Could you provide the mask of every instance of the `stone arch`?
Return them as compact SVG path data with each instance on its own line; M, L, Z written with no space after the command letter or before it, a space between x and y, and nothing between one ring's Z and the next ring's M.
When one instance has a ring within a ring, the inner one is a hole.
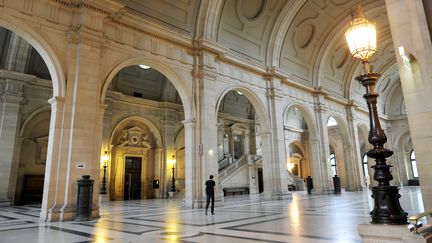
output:
M216 95L216 101L214 113L216 118L218 115L218 111L224 97L231 91L238 91L242 92L245 97L249 100L255 110L255 114L258 116L260 133L259 133L261 141L262 157L261 162L257 166L256 170L262 170L263 191L264 197L268 199L272 198L273 193L278 186L279 181L276 180L276 176L280 174L278 170L277 172L270 163L280 163L280 161L275 161L272 152L272 134L270 128L270 123L269 118L266 113L263 103L257 94L255 93L247 87L240 85L231 85L220 90ZM253 193L257 193L261 190L252 190L252 186L250 186ZM260 175L257 171L257 175L260 176Z
M20 128L20 136L22 137L24 135L24 131L26 130L28 125L32 119L42 112L44 112L51 111L51 107L47 106L45 106L35 110L28 115L24 120Z
M216 97L217 97L216 102L215 110L216 118L222 100L228 92L234 90L242 92L248 99L252 104L258 116L260 123L262 133L263 132L269 132L270 128L270 123L269 118L266 113L266 109L264 107L263 103L259 97L252 91L248 88L244 86L236 85L231 85L233 86L226 87L217 94Z
M398 134L395 139L394 144L398 147L395 147L394 156L396 156L397 165L398 173L397 177L403 185L407 185L409 179L413 179L413 175L411 165L410 157L413 146L411 139L410 133L408 127Z
M0 26L5 28L15 33L21 37L29 43L41 56L47 66L51 77L53 88L53 97L64 97L66 92L65 78L64 73L62 69L61 63L54 50L50 46L49 42L47 41L30 26L27 25L20 20L10 15L0 14Z
M15 175L17 180L8 187L14 192L14 205L21 205L29 203L40 203L42 199L43 182L43 178L45 174L45 165L47 161L47 150L48 144L49 126L51 114L51 110L49 106L46 106L35 110L26 118L20 128L20 132L16 147L17 153L17 169Z
M301 177L303 178L306 176L313 176L313 168L320 168L316 163L319 161L317 152L316 154L311 151L317 151L319 150L318 146L320 145L312 141L317 141L317 131L316 124L312 118L310 110L302 104L297 102L292 102L285 106L283 111L284 133L285 131L285 123L288 118L290 109L295 108L300 112L307 125L308 129L307 140L306 144L301 143L300 140L294 140L288 144L284 135L285 153L285 160L288 161L289 157L288 151L288 147L292 144L299 144L302 149L302 155L303 155L301 167L302 172ZM303 188L302 183L295 178L293 179L296 180L296 186Z
M137 121L141 122L150 128L152 134L156 139L156 140L158 147L162 147L163 145L163 141L160 133L157 127L149 120L145 118L138 116L128 116L130 117L123 118L119 120L113 128L110 134L110 143L112 143L114 138L114 132L120 127L124 124L126 124L131 121Z
M290 148L295 148L293 153L291 155L291 152L286 154L291 156L287 159L287 168L288 166L288 159L292 164L291 160L293 157L299 159L297 165L298 169L297 167L298 172L297 173L299 178L304 178L307 176L311 175L310 170L310 162L308 158L310 157L307 153L307 149L306 149L304 144L299 140L294 140L288 145ZM294 171L290 172L294 174L295 175ZM307 159L307 161L303 160Z
M298 109L302 114L304 119L305 119L308 126L309 134L311 138L316 138L317 136L317 128L316 124L313 119L313 115L311 114L310 110L306 108L303 104L297 102L293 102L286 106L283 112L283 119L285 120L287 113L288 112L290 108L294 107Z
M162 180L164 177L161 167L163 161L163 157L161 153L163 141L160 132L152 122L145 118L138 116L131 116L119 119L110 132L110 145L108 151L109 157L111 157L110 163L107 163L109 177L108 181L110 200L123 200L152 198L160 196L160 190L152 187L153 180ZM130 192L138 187L133 187L126 183L128 174L127 163L135 163L134 167L139 164L140 170L133 173L139 172L139 187L139 195ZM123 132L127 129L127 137ZM132 123L132 127L128 126ZM129 187L129 190L124 189Z
M206 1L201 3L196 23L196 27L197 35L205 39L216 41L217 35L221 14L223 4L223 0L212 0Z
M357 182L360 176L357 172L356 168L358 168L358 166L355 154L353 141L349 133L348 125L345 118L344 120L340 114L329 114L327 117L327 121L332 117L336 120L339 132L341 141L329 141L329 145L335 149L338 174L340 178L342 186L346 188L346 190L356 190ZM330 139L330 130L328 136ZM334 176L329 174L330 178ZM329 156L330 154L325 155Z
M267 66L271 66L280 67L280 60L283 42L287 31L292 22L296 15L296 14L306 2L306 0L299 0L295 1L293 5L285 4L274 23L274 27L270 35L268 47L267 52Z
M100 96L100 103L103 105L107 90L115 75L124 68L128 66L134 65L145 64L156 70L168 78L169 81L171 82L178 92L184 109L185 121L191 119L195 114L195 108L192 102L193 99L191 94L187 87L186 80L172 68L168 65L157 59L143 56L139 57L129 58L119 61L115 67L113 67L109 73L103 76L104 80Z

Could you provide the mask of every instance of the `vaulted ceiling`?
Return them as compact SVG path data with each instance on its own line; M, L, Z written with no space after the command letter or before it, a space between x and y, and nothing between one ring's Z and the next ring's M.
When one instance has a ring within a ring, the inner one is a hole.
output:
M363 97L364 89L353 78L362 72L362 65L350 56L344 37L344 33L351 19L350 14L352 9L359 5L363 7L365 17L376 23L378 35L378 50L372 60L372 70L383 74L377 86L381 94L380 101L395 101L400 108L404 101L400 91L400 83L386 9L385 0L200 0L169 0L147 1L121 0L125 7L125 11L167 28L191 39L207 38L217 42L227 48L228 54L255 64L264 68L274 67L287 75L289 80L301 83L308 86L325 90L336 96L355 101L360 105L364 105ZM380 110L384 112L395 111L404 113L403 109L392 108L381 105ZM400 97L389 97L396 94Z
M383 74L377 86L382 104L379 109L383 112L391 114L404 113L404 108L399 76L396 64L395 53L390 31L386 9L385 0L153 0L149 1L131 0L116 0L123 5L124 14L140 18L144 22L136 24L156 26L155 29L166 29L184 39L190 40L207 39L218 43L226 48L227 54L248 62L265 69L269 67L275 68L285 75L289 81L297 82L313 88L319 88L343 99L354 100L360 105L364 105L363 97L364 89L353 78L363 71L361 64L350 56L344 38L344 33L351 18L350 10L359 5L363 7L365 17L376 23L378 35L378 50L371 62L373 70ZM124 83L116 83L118 90L133 95L132 87L136 87L130 83L137 82L142 86L138 89L145 99L179 101L165 77L150 71L144 71L136 67L129 67L119 72L118 80L125 80ZM33 63L27 72L47 79L47 69L41 65L37 52L33 51L31 59ZM6 39L7 31L1 30L0 35L0 45ZM7 51L3 50L0 55L4 56ZM383 101L387 102L385 107Z

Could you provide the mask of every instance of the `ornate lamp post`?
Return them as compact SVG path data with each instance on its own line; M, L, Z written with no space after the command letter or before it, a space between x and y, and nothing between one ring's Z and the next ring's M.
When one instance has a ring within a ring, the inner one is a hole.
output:
M175 155L173 155L171 160L169 160L169 162L172 166L172 181L171 190L169 191L174 192L176 191L175 182L175 164L176 162Z
M369 64L369 59L376 51L376 31L375 26L367 21L362 15L361 8L357 8L352 15L353 19L350 23L349 29L344 33L351 53L353 57L361 60L364 67L365 74L360 75L355 78L366 88L366 94L363 96L366 100L369 112L370 128L368 139L369 143L373 145L373 149L367 152L368 157L375 159L376 164L371 167L375 170L374 180L378 181L378 186L372 187L372 198L374 198L374 208L370 213L372 219L371 223L403 224L407 224L407 214L401 207L399 201L400 195L396 186L391 186L389 182L394 178L390 172L390 166L386 162L386 158L391 156L393 152L383 147L387 141L387 137L381 127L376 105L378 95L375 90L375 86L376 82L381 75L370 71Z
M104 164L103 167L103 173L102 184L100 194L106 194L106 186L107 180L106 176L107 168L107 163L109 159L109 157L107 153L107 151L104 152L106 153L102 156L102 160Z

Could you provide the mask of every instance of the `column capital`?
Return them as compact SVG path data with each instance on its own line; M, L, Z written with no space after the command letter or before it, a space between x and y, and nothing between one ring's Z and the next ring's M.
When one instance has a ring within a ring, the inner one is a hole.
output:
M196 119L194 118L189 118L191 119L186 119L182 121L180 121L184 124L185 128L187 126L194 126L196 123Z
M20 80L8 78L0 78L0 95L6 95L11 96L22 97L23 93L23 88L24 82Z
M64 105L65 101L65 98L63 97L55 96L51 98L48 101L48 102L52 107L55 106L60 106Z

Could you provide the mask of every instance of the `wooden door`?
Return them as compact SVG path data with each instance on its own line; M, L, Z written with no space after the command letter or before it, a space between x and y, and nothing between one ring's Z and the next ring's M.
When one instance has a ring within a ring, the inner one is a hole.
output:
M141 157L126 157L125 163L124 192L124 200L142 199L141 198L141 174L142 162Z

